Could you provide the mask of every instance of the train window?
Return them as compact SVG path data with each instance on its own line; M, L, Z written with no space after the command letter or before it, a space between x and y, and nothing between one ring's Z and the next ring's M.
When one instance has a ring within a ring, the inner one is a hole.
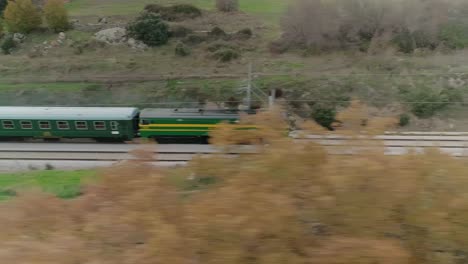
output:
M104 121L96 121L95 120L94 125L95 130L106 130L106 125Z
M143 125L147 125L150 124L149 120L143 120L145 119L141 120L141 124Z
M58 129L63 130L68 130L69 128L69 123L66 121L57 121L57 125Z
M3 128L6 129L14 129L15 127L13 121L9 120L6 120L2 121Z
M50 122L48 121L40 121L39 124L39 128L42 129L50 129Z
M118 130L118 122L114 121L112 121L111 124L111 130Z
M21 128L22 129L31 129L33 128L32 123L31 121L22 121L20 122Z
M87 122L85 121L76 121L75 124L76 129L79 130L87 130L88 128Z

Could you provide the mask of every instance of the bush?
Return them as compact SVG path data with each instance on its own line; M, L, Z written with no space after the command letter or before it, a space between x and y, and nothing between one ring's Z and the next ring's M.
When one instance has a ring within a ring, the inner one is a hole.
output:
M202 14L201 10L193 5L187 4L176 4L178 5L174 5L168 8L173 14L178 15L183 15L184 17L195 18L201 16Z
M216 7L218 11L227 12L231 12L238 11L239 5L238 0L216 0Z
M215 26L217 27L212 28L212 29L208 34L211 38L220 39L218 38L223 38L227 36L227 34L224 30L219 27Z
M410 120L410 116L408 114L404 113L400 115L399 120L399 126L402 127L407 126L409 124Z
M40 14L36 6L29 0L17 0L15 1L9 1L4 12L4 20L10 32L28 33L40 27L42 22Z
M408 54L413 52L415 48L415 43L411 33L409 30L404 30L394 38L394 41L395 43L398 47L399 51L403 52L404 53L408 53Z
M444 26L441 30L438 37L443 44L447 47L454 49L462 49L468 46L468 26L461 23L451 23Z
M239 52L233 49L228 48L224 48L217 51L213 54L213 57L218 60L222 62L227 62L231 61L240 57L240 56Z
M428 118L433 116L439 111L443 110L453 103L461 102L462 97L458 91L453 89L445 88L441 90L434 88L421 85L419 88L415 89L416 88L400 91L403 95L403 97L408 103L413 114L420 118Z
M188 4L179 4L167 7L157 4L150 4L145 6L145 10L148 12L160 14L163 20L171 21L175 21L187 19L192 19L198 17L202 15L202 13L200 9L192 5Z
M143 42L149 46L157 46L162 45L167 43L169 38L169 28L167 24L162 21L161 16L150 12L144 12L134 21L127 27L128 35L134 38Z
M187 35L192 33L193 31L187 27L181 26L177 25L179 26L175 26L170 29L170 35L171 37L180 38L186 37Z
M0 46L0 47L2 50L3 54L8 55L6 54L11 54L12 50L17 46L16 42L13 40L13 36L11 35L9 35L5 37Z
M215 52L221 49L228 49L237 50L238 48L238 47L225 41L217 41L211 44L207 47L207 50L211 52Z
M68 18L67 10L65 9L63 0L48 0L45 5L44 10L44 14L48 27L55 32L59 32L66 31L70 26Z
M240 30L235 33L232 37L235 39L244 40L250 39L253 35L253 33L251 29L250 28L246 28L241 30Z
M182 42L178 42L175 48L175 54L178 56L184 57L190 55L190 53L191 53L189 48L185 46Z
M2 16L3 12L7 5L8 0L0 0L0 17Z
M331 108L318 108L313 111L312 116L312 117L316 123L330 130L333 130L332 125L336 120L335 121L336 115L336 110Z
M207 38L208 37L197 34L188 34L183 40L182 39L183 43L190 45L196 45L201 43L207 40Z
M288 42L286 41L281 40L277 40L269 43L268 48L270 52L271 53L276 54L280 54L284 53L289 50L290 46Z
M438 45L437 33L446 22L443 18L449 16L448 5L445 1L424 1L420 0L404 1L346 0L330 1L312 0L298 0L287 9L281 23L283 33L281 40L301 49L312 46L314 50L358 49L364 51L379 52L380 49L385 49L392 44L396 45L402 52L411 53L417 48L428 48L433 49Z

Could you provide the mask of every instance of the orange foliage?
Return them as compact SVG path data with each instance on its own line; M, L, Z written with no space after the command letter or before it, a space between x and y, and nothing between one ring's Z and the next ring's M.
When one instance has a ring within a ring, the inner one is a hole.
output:
M293 264L382 263L455 263L461 259L468 245L466 222L468 201L467 163L435 152L424 155L411 155L399 157L385 156L381 150L354 156L330 156L322 146L306 140L296 141L284 136L284 121L272 113L265 113L257 120L247 120L263 128L251 131L243 140L265 139L269 142L259 147L261 154L243 154L235 158L216 155L208 159L201 157L194 160L186 167L174 170L159 170L144 163L151 153L141 151L136 153L140 159L103 171L100 182L94 186L88 186L81 197L73 200L61 200L41 194L26 194L0 204L0 224L3 230L0 236L0 258L7 263L99 263L146 264L161 263L182 264L191 263L216 264L247 263L270 264L289 263ZM215 133L214 142L219 146L236 142L231 126L227 125ZM351 116L350 120L361 120Z

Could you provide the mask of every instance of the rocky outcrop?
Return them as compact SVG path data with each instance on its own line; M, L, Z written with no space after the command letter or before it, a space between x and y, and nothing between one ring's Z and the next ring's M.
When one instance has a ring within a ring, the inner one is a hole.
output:
M101 42L103 42L109 45L126 45L132 48L132 49L141 50L148 48L148 46L142 42L134 39L133 38L129 38L128 39L126 30L124 28L116 27L114 28L107 29L99 31L94 35L95 39Z
M95 34L94 36L96 40L112 45L125 43L127 40L126 34L127 35L126 29L118 27L114 27L116 28L111 28L102 30L96 33Z
M24 39L25 41L26 36L24 34L20 33L14 33L13 36L13 41L15 41L17 43L23 43Z

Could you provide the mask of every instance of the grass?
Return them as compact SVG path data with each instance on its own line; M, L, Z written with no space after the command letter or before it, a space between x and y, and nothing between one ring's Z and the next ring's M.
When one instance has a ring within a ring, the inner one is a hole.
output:
M19 191L26 189L34 189L38 188L43 191L54 194L58 197L66 199L75 197L79 195L81 186L84 181L95 179L96 172L92 170L81 170L79 171L39 171L20 173L16 173L0 174L0 200L3 200L13 196Z
M70 83L12 83L14 84L8 83L0 83L0 91L12 90L16 90L16 91L20 90L39 89L46 89L50 91L66 90L67 91L79 91L90 87L94 87L98 84L86 83L75 83Z
M134 0L130 1L120 0L76 0L66 5L72 16L93 16L116 15L134 15L141 11L146 4L155 3L167 4L182 3L191 3L201 8L210 10L214 8L214 0L186 0L182 1L166 0L159 1L151 0ZM240 0L240 9L245 12L257 15L269 20L276 20L285 9L291 0Z

